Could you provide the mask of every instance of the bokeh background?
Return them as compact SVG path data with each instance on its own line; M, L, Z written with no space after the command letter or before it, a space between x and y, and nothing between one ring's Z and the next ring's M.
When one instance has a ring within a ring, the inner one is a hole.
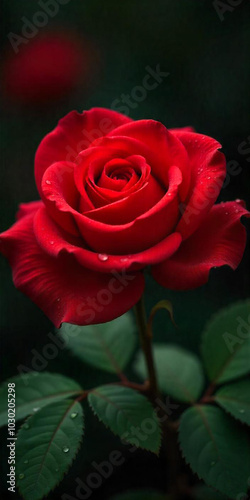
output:
M1 98L1 164L0 181L1 197L0 230L6 229L13 223L18 204L38 199L33 173L33 162L36 149L43 136L52 129L60 118L73 109L80 111L95 106L123 108L122 94L130 96L129 116L135 119L150 118L161 121L169 128L191 125L199 132L213 136L222 143L231 173L235 164L234 175L230 174L219 200L245 199L250 207L250 60L249 56L250 36L250 15L249 2L245 0L219 15L212 0L169 0L83 1L75 0L53 1L59 7L56 14L39 17L38 12L44 13L49 2L39 2L32 0L3 0L2 4L1 23L1 67L2 73ZM177 331L163 312L158 314L155 324L155 339L179 343L198 353L200 336L207 319L221 307L249 296L249 243L240 267L234 272L228 268L212 270L208 284L199 290L188 292L170 292L153 283L149 276L146 294L147 310L158 300L166 298L173 302ZM2 379L15 375L20 364L30 367L35 350L41 353L53 326L38 308L13 287L10 268L1 257L1 313ZM125 463L92 495L93 499L108 499L114 493L136 487L156 487L161 490L165 485L165 463L150 455L139 452L127 457ZM87 413L86 432L81 452L61 485L48 498L61 498L64 493L75 495L75 477L86 478L93 461L106 460L110 451L120 447L120 443ZM47 362L46 370L54 372L61 372L76 379L87 388L111 379L78 361L62 350L55 360ZM169 75L142 99L134 99L134 87L141 86L149 65L153 70L158 66ZM6 488L5 431L3 432L1 497L7 498ZM31 50L37 44L38 52Z

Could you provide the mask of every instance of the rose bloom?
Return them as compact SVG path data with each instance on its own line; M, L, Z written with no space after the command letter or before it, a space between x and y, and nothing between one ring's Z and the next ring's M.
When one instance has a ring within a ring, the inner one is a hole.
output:
M210 268L226 265L235 269L241 261L246 241L246 231L239 219L248 213L240 200L214 205L226 174L225 156L219 150L220 144L212 138L196 133L190 128L167 130L161 123L151 120L134 121L116 112L99 107L80 114L73 111L60 121L57 127L42 140L35 157L35 178L41 200L21 205L17 217L17 222L8 230L0 235L1 250L12 266L14 285L31 298L58 327L63 321L80 325L109 321L129 310L140 298L144 289L144 268L151 265L151 274L159 284L170 289L181 290L198 287L207 282Z
M78 85L80 80L82 86L86 85L93 71L93 67L94 63L92 59L95 57L94 50L88 42L82 40L73 33L59 31L56 33L48 33L34 36L34 39L27 40L16 47L17 54L11 49L4 55L2 63L2 73L3 71L2 83L6 96L13 101L31 105L42 105L47 102L52 103L66 96Z

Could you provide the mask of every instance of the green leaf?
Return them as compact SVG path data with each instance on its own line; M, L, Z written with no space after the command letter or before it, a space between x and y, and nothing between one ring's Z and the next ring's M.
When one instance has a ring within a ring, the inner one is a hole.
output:
M235 422L219 408L211 406L195 406L185 411L181 418L179 432L179 438L181 449L186 460L197 475L202 479L210 486L233 499L241 492L247 492L247 483L249 475L250 465L250 451L247 433Z
M25 500L39 500L49 493L62 479L72 462L79 448L83 432L84 425L83 418L83 411L80 404L69 400L64 400L50 405L42 409L27 419L25 423L20 429L16 443L17 471L18 485L20 492Z
M85 362L96 367L112 373L117 373L124 369L129 361L135 348L136 341L134 321L131 314L128 313L110 322L98 325L82 326L77 326L64 323L61 328L60 332L68 341L68 346L76 356Z
M248 300L233 305L221 311L214 316L207 325L203 335L202 346L202 354L207 373L211 381L216 384L224 383L242 376L250 372L250 325L249 321L250 301Z
M192 402L198 399L202 391L204 384L204 377L202 367L198 358L192 353L176 346L163 344L156 344L154 347L154 358L158 379L159 387L161 391L182 402ZM142 352L140 352L134 366L136 373L144 379L147 378L147 371L144 356Z
M16 420L22 419L31 414L38 409L57 401L70 397L82 391L80 385L73 380L64 376L57 374L45 372L43 373L32 372L23 376L16 376L4 382L0 388L0 426L7 424L8 418L7 412L8 390L8 383L15 383L15 398Z
M166 495L163 495L155 491L143 490L139 490L141 491L129 491L116 496L109 500L166 500Z
M129 388L111 384L98 387L91 392L88 396L89 403L93 411L98 417L114 434L119 436L124 441L132 444L136 446L153 452L158 453L160 447L161 437L161 432L160 425L153 407L146 397L136 391Z
M214 398L217 403L234 417L244 423L250 425L250 380L244 380L242 381L236 382L224 387L220 388L216 393Z

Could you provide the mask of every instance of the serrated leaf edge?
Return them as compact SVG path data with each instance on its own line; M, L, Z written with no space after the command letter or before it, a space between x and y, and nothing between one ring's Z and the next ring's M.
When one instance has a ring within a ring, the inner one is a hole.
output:
M83 425L81 429L81 433L79 442L76 450L72 458L71 462L63 473L63 477L49 490L50 491L38 499L36 500L41 500L46 497L53 491L55 490L58 485L62 482L65 476L75 460L78 453L83 440L84 432L85 428L84 417L84 411L83 414ZM19 433L26 423L31 419L33 415L30 415L20 427L18 433ZM24 498L20 490L20 487L19 482L17 479L17 484L18 490L21 496ZM70 411L76 402L77 401L73 401L72 405L68 408L67 413ZM52 406L54 403L45 406ZM41 410L45 408L44 406ZM18 435L17 433L17 438L18 440ZM64 417L65 418L66 413Z
M159 441L157 444L157 450L155 451L149 449L143 446L137 447L138 449L142 449L148 452L150 452L158 456L161 448L162 438L163 432L161 424L154 409L152 405L152 408L154 412L155 413L159 428ZM122 437L118 434L119 433L113 431L99 416L93 407L89 398L89 397L92 393L97 394L97 391L96 393L94 388L89 394L87 398L88 403L91 409L94 414L98 419L100 423L102 423L105 427L107 429L120 438ZM125 438L124 437L124 441L125 441L132 446L136 446ZM135 392L141 395L142 396L140 392L133 389L131 389ZM146 399L148 398L145 398L148 402L150 404L149 400Z

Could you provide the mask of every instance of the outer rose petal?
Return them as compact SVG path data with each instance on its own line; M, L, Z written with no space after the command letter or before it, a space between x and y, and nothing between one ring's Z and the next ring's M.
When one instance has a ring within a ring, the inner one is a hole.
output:
M181 206L183 215L176 229L182 234L183 239L188 238L199 226L206 215L214 204L221 190L226 173L226 161L224 155L217 150L222 147L217 141L210 137L203 135L181 130L175 130L174 135L179 138L185 147L189 156L191 168L191 180L189 194L183 205Z
M27 203L21 203L19 206L19 207L18 211L16 215L16 219L18 220L25 216L29 215L38 211L39 208L43 207L43 202L39 200L40 201L34 201Z
M142 273L108 274L93 272L83 267L75 260L74 256L65 253L54 258L46 254L38 245L33 232L34 213L22 218L7 231L0 235L1 252L8 258L13 271L13 279L15 286L19 289L38 305L58 328L62 322L67 322L80 325L105 322L109 321L121 315L131 308L140 299L144 288L144 278Z
M244 205L237 202L228 202L214 206L204 220L201 227L187 240L183 242L179 250L172 257L161 264L152 267L152 274L158 283L167 288L178 290L192 289L201 286L207 282L209 274L210 268L228 265L235 270L242 258L246 242L246 231L244 227L240 222L240 218L244 215L249 217L249 213L244 207Z
M106 256L91 251L88 247L84 247L83 240L72 236L63 231L53 220L44 207L36 213L34 219L34 232L39 245L47 254L55 258L64 253L70 254L74 255L78 262L85 267L102 273L106 273L114 271L121 271L125 270L131 272L131 270L140 269L148 265L155 264L165 260L174 254L178 249L181 243L181 236L177 233L173 233L156 245L140 253L127 255L110 255Z
M41 194L40 186L43 175L46 169L53 163L61 161L74 161L80 152L88 147L92 141L104 136L117 127L121 125L132 121L131 119L119 113L103 108L94 108L88 111L85 111L81 114L75 111L72 111L59 121L58 124L53 131L46 135L38 147L35 158L35 176L38 192Z

